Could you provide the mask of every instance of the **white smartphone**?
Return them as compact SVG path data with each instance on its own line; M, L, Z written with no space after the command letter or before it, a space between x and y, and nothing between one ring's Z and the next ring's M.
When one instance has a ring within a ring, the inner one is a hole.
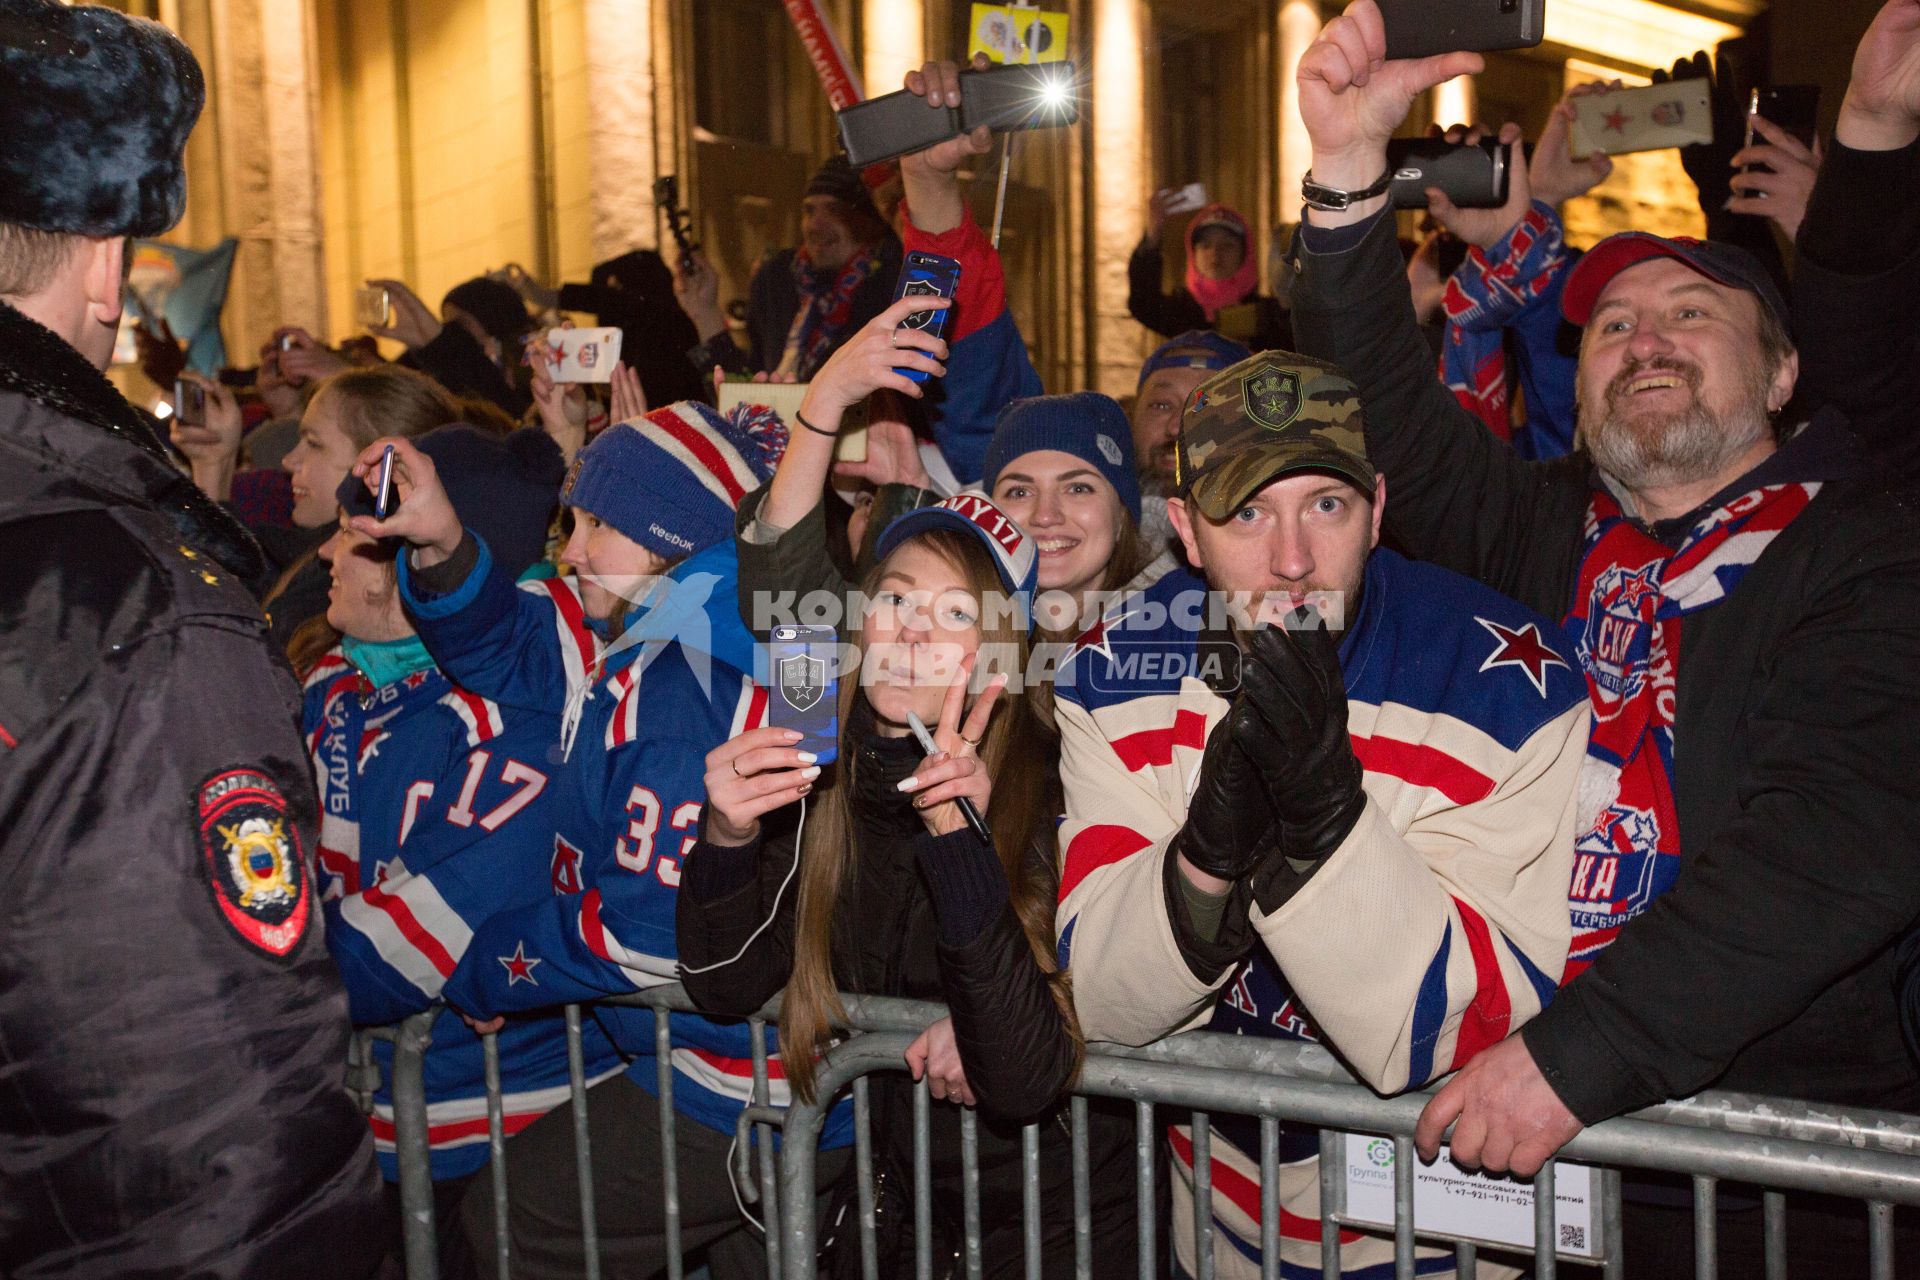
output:
M1570 132L1570 155L1582 157L1601 152L1612 155L1713 142L1709 81L1689 79L1580 97L1573 101L1575 115Z
M802 382L790 383L760 382L730 377L719 386L717 408L723 415L743 404L761 405L773 410L793 432L803 431L796 418L810 384ZM865 407L863 403L844 414L835 446L835 460L842 462L866 461L868 436Z
M1193 182L1179 188L1167 205L1167 211L1170 215L1196 211L1208 204L1208 193L1203 183Z
M621 354L622 330L611 327L599 328L551 329L547 331L547 345L556 362L550 368L552 379L558 383L608 383Z

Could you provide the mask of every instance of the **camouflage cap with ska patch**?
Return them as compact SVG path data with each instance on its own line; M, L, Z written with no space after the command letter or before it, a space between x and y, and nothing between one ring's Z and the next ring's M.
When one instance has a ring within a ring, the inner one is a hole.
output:
M1354 384L1333 364L1290 352L1268 350L1216 374L1195 388L1185 403L1176 448L1176 489L1212 521L1226 520L1256 492L1284 474L1305 470L1327 470L1352 481L1372 495L1377 475L1367 458L1359 394Z

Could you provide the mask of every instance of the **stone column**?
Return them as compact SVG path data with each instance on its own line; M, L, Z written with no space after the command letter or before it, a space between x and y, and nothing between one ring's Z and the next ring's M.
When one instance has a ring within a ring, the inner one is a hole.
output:
M1143 33L1139 0L1097 0L1091 5L1092 33L1091 269L1088 282L1093 295L1091 354L1091 387L1117 397L1133 393L1141 359L1142 333L1127 311L1127 261L1144 231L1146 198Z
M196 216L191 224L196 238L209 243L220 234L240 240L223 323L231 360L244 363L277 325L298 324L320 335L327 332L319 198L314 18L305 0L222 0L204 6L213 53L197 48L207 72L220 168L219 228Z
M590 113L589 156L592 178L592 236L594 261L603 261L635 248L658 248L658 226L651 193L654 179L663 170L661 149L672 145L671 133L663 139L656 110L661 94L672 94L671 47L656 48L655 0L587 0L585 12ZM671 130L671 111L665 120Z

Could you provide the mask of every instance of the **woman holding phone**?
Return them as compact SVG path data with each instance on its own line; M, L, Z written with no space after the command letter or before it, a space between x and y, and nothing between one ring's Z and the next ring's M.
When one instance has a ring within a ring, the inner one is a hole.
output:
M951 1010L907 1050L907 1067L938 1098L980 1108L979 1169L985 1275L1015 1274L1022 1262L1020 1124L1041 1121L1042 1233L1046 1275L1069 1274L1074 1256L1069 1135L1058 1103L1077 1075L1082 1047L1065 974L1056 971L1052 922L1057 885L1053 832L1061 806L1055 741L1026 692L1009 692L1004 672L1024 670L1037 554L1032 541L987 498L963 494L901 516L883 531L861 593L869 605L857 624L860 665L839 686L839 757L827 770L795 746L799 733L777 726L743 732L707 754L704 827L686 862L677 922L684 981L695 1002L716 1014L745 1015L783 991L781 1042L788 1083L801 1098L814 1096L817 1062L844 1015L837 991L946 1000ZM1101 1112L1090 1125L1096 1274L1119 1273L1136 1256L1129 1120ZM904 1170L912 1168L912 1089L904 1080L880 1078L873 1089L883 1272L897 1272L911 1237ZM936 1254L962 1249L959 1112L940 1107L933 1118ZM914 718L931 728L937 752L926 756L913 733ZM984 820L992 839L977 836L960 805L964 799ZM835 1269L858 1266L857 1248L840 1252Z

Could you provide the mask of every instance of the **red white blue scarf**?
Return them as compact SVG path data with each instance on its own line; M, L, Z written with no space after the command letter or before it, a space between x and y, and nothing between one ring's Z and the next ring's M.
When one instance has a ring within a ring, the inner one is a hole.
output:
M865 244L856 249L839 271L831 274L815 269L805 247L796 252L792 265L801 303L791 324L778 372L792 374L800 381L808 381L825 362L838 340L849 335L855 296L866 280L883 266L875 246Z
M1724 600L1771 543L1815 499L1819 483L1797 483L1756 488L1719 507L1696 524L1680 547L1672 551L1627 518L1613 496L1597 491L1588 508L1584 551L1572 610L1565 623L1588 683L1592 718L1589 746L1579 781L1581 817L1569 894L1573 938L1563 983L1583 972L1623 926L1672 886L1679 872L1680 834L1673 785L1675 675L1681 658L1683 617Z

